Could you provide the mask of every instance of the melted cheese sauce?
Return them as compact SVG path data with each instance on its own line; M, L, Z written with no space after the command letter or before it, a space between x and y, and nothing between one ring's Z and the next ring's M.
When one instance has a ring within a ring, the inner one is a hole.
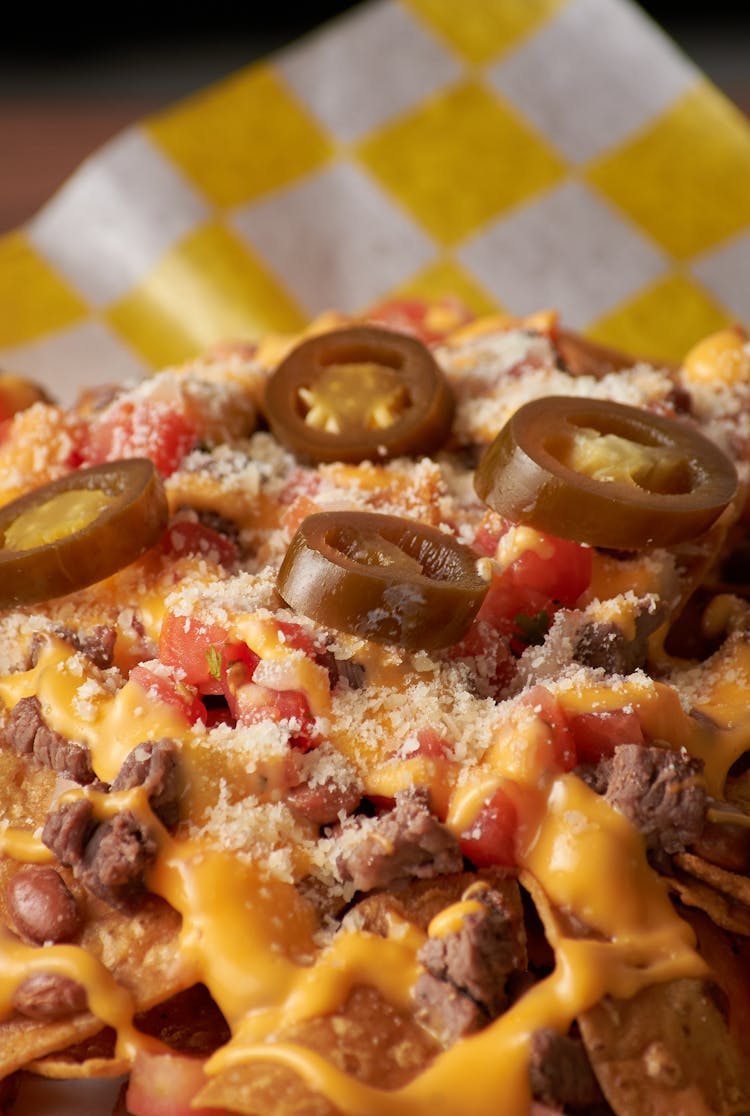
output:
M173 951L181 986L203 981L230 1025L232 1037L207 1063L210 1076L234 1067L272 1062L287 1066L347 1116L452 1116L461 1111L476 1116L527 1116L531 1104L527 1065L533 1032L548 1026L564 1033L575 1019L606 996L629 997L651 983L707 974L690 927L675 914L666 887L647 862L642 839L628 821L572 774L561 774L555 764L554 731L537 709L511 704L488 730L486 739L468 759L393 752L398 710L409 701L415 674L387 649L360 649L368 686L390 688L391 711L379 710L381 734L368 735L337 714L325 669L287 645L268 612L235 612L230 617L231 638L243 640L262 659L255 684L303 692L333 751L365 772L365 793L388 796L414 784L430 786L434 808L456 835L466 832L495 790L504 789L518 810L517 862L532 895L543 895L545 931L554 953L554 969L487 1027L441 1053L406 1086L392 1091L365 1085L313 1051L280 1038L290 1026L341 1010L355 987L369 985L394 1007L411 1011L414 985L423 969L416 957L425 940L458 932L468 915L483 909L474 888L433 918L426 933L393 917L384 935L347 927L322 940L318 916L293 883L277 877L263 864L183 827L173 836L155 819L141 788L115 795L77 788L66 795L90 800L99 819L128 808L149 825L159 848L146 883L182 916ZM36 695L49 728L87 745L98 778L111 782L131 750L144 741L170 737L181 744L189 818L209 807L196 787L222 769L178 708L132 679L113 686L64 640L48 637L33 668L0 677L0 699L8 711L24 698ZM740 638L727 645L704 679L690 713L674 687L637 673L612 685L594 680L563 686L554 695L568 714L635 710L646 739L689 751L704 762L707 788L718 798L733 762L750 746L750 645ZM117 1055L130 1060L139 1047L156 1047L133 1027L134 1000L95 957L75 945L30 948L4 932L0 938L0 1013L10 1013L14 991L29 974L44 971L70 977L86 987L90 1011L117 1031ZM581 603L623 592L670 597L675 587L673 565L620 560L596 552L592 584ZM146 558L137 592L139 616L147 637L157 643L170 583L192 576L197 598L211 585L211 571L184 561L170 573ZM324 475L372 500L410 489L411 482L385 466L333 466ZM0 852L21 862L45 863L53 859L37 835L19 827L0 828ZM549 557L549 542L524 526L502 537L495 559L504 567L531 548L541 560ZM266 512L275 527L282 511L262 493L247 520ZM247 799L257 803L266 774L247 773ZM113 579L98 590L115 600L122 586ZM121 663L137 658L136 651L120 638ZM306 854L300 851L293 870L302 877ZM429 507L439 509L440 493L430 490Z
M500 1095L506 1116L525 1116L530 1102L526 1067L531 1036L541 1026L566 1030L573 1020L605 995L629 996L650 982L705 974L706 966L695 952L691 929L675 915L663 883L648 867L641 838L627 821L574 775L544 775L549 726L526 706L489 748L475 779L451 793L447 824L462 832L498 784L515 790L524 810L518 853L519 865L537 881L551 905L594 932L586 939L554 934L555 970L485 1030L452 1046L403 1089L385 1092L359 1083L308 1049L273 1039L283 1026L337 1011L357 984L375 987L388 1002L408 1010L420 967L416 955L426 936L407 924L397 924L387 938L357 930L342 931L322 950L315 942L316 920L295 889L231 853L167 834L151 813L140 789L116 795L76 789L69 794L89 797L100 817L127 807L148 818L159 839L159 852L147 883L183 916L175 951L182 972L206 984L232 1028L232 1039L208 1063L209 1075L239 1064L274 1061L288 1066L350 1116L368 1116L374 1109L388 1116L453 1116L459 1108L478 1116L495 1116ZM17 943L4 943L0 968L0 1005L8 1005L20 978L42 968L75 978L86 987L91 1011L118 1031L118 1056L130 1058L140 1039L132 1027L133 1004L103 967L81 949L62 945L41 952ZM128 682L114 695L102 696L87 735L98 772L113 773L129 749L149 733L186 732L162 703L149 703L139 718L132 712L143 700ZM66 669L70 652L60 640L50 643L33 671L0 680L0 695L7 704L36 692L54 727L71 732L71 702L81 676ZM634 686L617 695L640 709L650 728L675 714L670 689ZM428 929L431 936L455 932L466 915L481 905L470 895L437 915ZM569 709L613 708L615 696L604 687L566 695ZM45 859L39 840L6 832L4 850L22 860ZM694 732L696 752L708 747L703 730ZM106 755L100 742L106 732L112 744Z

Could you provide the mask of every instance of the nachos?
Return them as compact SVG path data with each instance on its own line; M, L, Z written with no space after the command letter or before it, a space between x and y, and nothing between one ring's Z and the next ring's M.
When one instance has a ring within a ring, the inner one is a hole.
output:
M750 630L747 493L750 458L750 344L739 327L712 334L673 368L597 346L566 330L553 314L473 320L457 306L398 303L358 319L328 314L301 337L228 345L144 381L90 391L68 409L12 380L0 442L0 1007L0 1104L9 1105L21 1072L69 1079L129 1074L118 1111L147 1116L226 1112L260 1116L514 1116L750 1113Z

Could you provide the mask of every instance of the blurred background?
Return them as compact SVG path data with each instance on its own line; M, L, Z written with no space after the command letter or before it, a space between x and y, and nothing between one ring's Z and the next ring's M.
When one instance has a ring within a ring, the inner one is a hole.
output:
M98 22L89 8L16 6L0 37L0 234L30 218L86 156L133 121L200 89L293 40L356 4L324 0L270 5L250 2L242 4L209 3L193 9L181 5L179 12L125 6L104 10ZM750 116L750 9L731 0L712 0L708 5L692 6L681 0L644 0L641 6L730 99Z

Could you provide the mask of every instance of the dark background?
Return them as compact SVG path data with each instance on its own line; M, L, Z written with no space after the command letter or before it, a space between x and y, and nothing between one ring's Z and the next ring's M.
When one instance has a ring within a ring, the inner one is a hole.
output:
M11 21L7 7L0 24L0 233L28 219L87 155L131 122L207 85L295 39L355 5L337 0L310 0L306 3L223 3L206 0L195 10L126 4L76 10L64 4L41 8L24 0L15 0ZM714 0L697 6L679 0L643 0L642 6L729 97L750 114L750 9L739 15L737 0Z

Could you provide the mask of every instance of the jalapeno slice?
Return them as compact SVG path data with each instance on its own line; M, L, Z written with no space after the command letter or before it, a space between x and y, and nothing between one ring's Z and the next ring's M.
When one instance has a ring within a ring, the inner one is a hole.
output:
M590 376L599 379L611 373L631 368L644 359L649 363L670 370L675 370L676 366L670 362L655 360L649 357L634 355L612 347L600 344L581 334L567 329L559 328L553 332L552 339L563 368L573 376Z
M305 519L291 542L278 574L277 589L289 606L321 623L375 642L395 644L407 649L437 649L458 642L471 624L489 587L478 571L476 553L437 529L413 520L371 512L319 512Z
M332 331L305 340L285 358L269 379L265 394L264 411L273 434L303 462L383 460L403 455L430 454L449 438L455 403L449 385L429 350L418 339L379 327L363 326Z
M517 410L487 450L475 475L475 490L489 506L510 520L562 537L597 546L629 550L668 545L694 537L709 527L734 498L738 481L733 463L714 443L694 429L678 421L611 401L554 396L533 400Z
M103 579L130 563L159 539L167 524L168 508L163 485L151 460L135 457L78 470L41 487L0 508L0 607L35 603L72 592Z

